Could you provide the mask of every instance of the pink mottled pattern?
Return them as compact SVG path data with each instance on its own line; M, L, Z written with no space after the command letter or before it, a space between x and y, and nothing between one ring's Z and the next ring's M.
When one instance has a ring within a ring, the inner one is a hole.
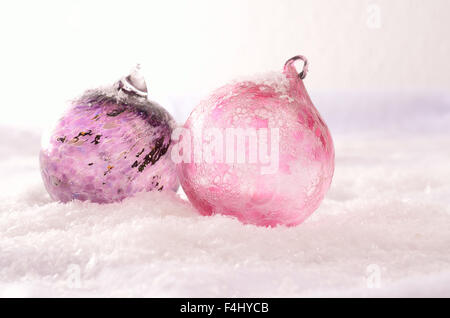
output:
M43 146L40 153L41 172L46 188L53 199L64 202L76 199L103 203L119 201L140 191L161 191L167 189L175 190L178 186L175 167L170 158L171 136L173 125L171 116L159 106L146 100L141 100L139 107L129 103L124 103L114 98L105 98L100 91L75 102L59 121L49 137L43 141Z
M230 127L279 128L280 135L279 152L279 167L277 173L261 174L261 163L239 163L229 164L216 161L212 164L204 163L180 163L177 168L180 182L187 196L202 215L222 214L234 216L245 223L267 226L285 225L290 226L300 224L318 208L331 183L334 170L334 146L329 130L313 104L292 62L288 62L282 74L276 74L260 80L250 80L229 84L216 90L208 99L200 103L192 113L184 126L190 129L194 137L200 134L206 129L214 127L226 129Z

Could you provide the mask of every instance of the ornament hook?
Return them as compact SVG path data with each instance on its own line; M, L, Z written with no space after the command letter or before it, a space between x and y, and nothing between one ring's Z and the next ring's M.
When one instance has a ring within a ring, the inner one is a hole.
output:
M140 64L137 64L128 76L122 78L119 82L119 88L125 91L130 92L142 97L147 97L148 94L147 87L145 80L141 72L141 68Z
M306 76L308 72L309 68L308 68L309 66L308 61L306 57L301 55L297 55L289 59L285 64L285 68L289 65L293 63L298 60L302 60L304 63L302 71L298 74L299 78L303 80Z

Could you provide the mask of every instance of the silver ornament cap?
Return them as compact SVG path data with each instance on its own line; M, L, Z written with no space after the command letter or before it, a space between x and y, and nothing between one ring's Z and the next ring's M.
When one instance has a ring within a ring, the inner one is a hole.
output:
M119 82L119 88L127 92L135 94L139 96L147 98L148 94L147 86L143 75L142 74L142 69L140 64L138 64L131 70L130 74L122 78Z

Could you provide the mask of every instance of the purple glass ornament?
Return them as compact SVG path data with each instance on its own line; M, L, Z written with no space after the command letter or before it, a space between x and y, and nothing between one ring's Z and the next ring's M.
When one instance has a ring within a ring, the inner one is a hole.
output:
M71 106L59 120L48 138L43 139L40 155L41 174L47 191L54 200L65 202L75 199L103 203L118 201L142 191L162 191L167 189L176 191L178 183L174 164L170 158L171 134L175 124L173 119L166 110L154 102L147 99L147 87L138 67L128 76L123 78L112 86L106 88L90 90L73 102Z

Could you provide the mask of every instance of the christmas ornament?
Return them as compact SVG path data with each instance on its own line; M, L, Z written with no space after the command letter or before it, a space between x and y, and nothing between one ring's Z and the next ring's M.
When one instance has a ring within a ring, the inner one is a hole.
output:
M147 87L137 65L135 70L112 86L86 91L84 95L72 102L71 106L59 120L56 126L49 136L43 139L43 144L40 154L41 173L46 188L52 198L64 202L74 199L103 203L118 201L140 191L162 191L167 189L176 190L178 186L175 167L169 155L171 146L171 134L175 124L169 113L156 103L147 99Z
M330 185L334 170L334 147L329 130L311 101L303 83L308 70L307 60L302 56L297 56L287 61L282 72L269 74L262 77L231 83L218 89L196 107L186 122L180 139L173 151L175 155L183 158L177 167L180 182L188 198L201 214L210 215L218 213L237 217L242 222L265 226L285 225L290 226L299 224L317 209ZM294 65L295 60L302 60L304 64L303 70L298 75Z

